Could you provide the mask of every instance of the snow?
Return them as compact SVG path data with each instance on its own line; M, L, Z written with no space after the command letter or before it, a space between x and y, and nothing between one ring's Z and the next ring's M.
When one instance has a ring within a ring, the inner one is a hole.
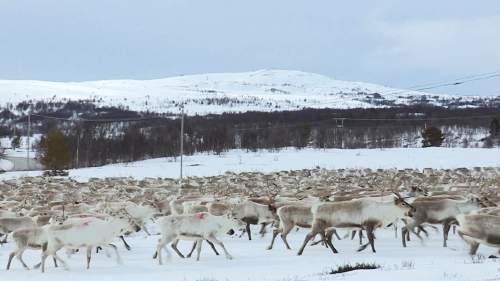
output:
M435 168L484 167L500 167L500 149L468 148L403 148L381 149L316 149L308 148L299 150L292 148L276 151L267 151L247 152L243 150L234 150L218 155L202 153L184 157L184 176L206 176L223 174L227 171L237 172L250 171L270 172L285 170L294 170L319 167L328 169L355 168L389 169L396 168L400 169L407 168L421 169L426 168ZM179 174L179 158L157 158L148 160L95 167L70 170L70 177L80 181L86 181L92 177L133 177L139 179L148 177L177 178ZM42 171L31 171L29 172L8 172L0 175L0 179L12 178L26 175L33 176L41 175Z
M12 137L4 137L0 138L0 147L5 149L6 154L7 156L18 157L26 157L26 152L28 145L28 137L26 136L21 136L20 139L20 144L19 148L13 149L12 148ZM37 144L39 142L43 135L41 134L33 134L29 139L30 147L33 149ZM34 151L32 154L36 154Z
M4 159L0 159L0 170L6 171L13 170L11 169L15 166L14 165L11 161Z
M235 260L227 260L222 256L215 256L206 244L203 245L201 261L197 262L193 259L181 259L176 256L161 267L152 258L158 238L157 234L149 237L137 232L127 239L132 248L130 252L124 249L120 241L115 241L124 261L124 265L117 265L114 258L108 258L102 253L93 255L90 271L85 269L85 258L83 253L78 253L70 258L61 255L70 264L70 271L65 271L61 268L54 268L51 259L47 260L47 272L43 275L37 270L25 271L15 258L11 271L0 271L0 280L13 281L35 280L40 281L57 281L70 280L74 281L159 280L213 280L250 281L254 280L287 281L301 280L314 281L339 280L497 280L500 276L497 260L480 257L473 259L468 255L465 243L455 234L450 234L449 248L442 248L442 234L429 230L430 237L422 244L414 237L407 248L402 248L400 238L396 239L392 230L377 230L376 235L376 255L368 249L362 252L356 252L358 245L356 240L345 239L333 242L341 253L334 255L323 246L306 247L303 257L295 254L306 233L305 229L288 235L293 251L286 250L279 236L272 251L265 250L270 241L270 235L260 239L254 227L254 240L226 236L221 238ZM248 153L238 149L221 155L199 154L185 157L185 174L191 176L202 176L219 174L229 171L257 171L268 172L282 170L322 167L331 169L342 168L449 168L483 166L500 167L500 149L440 148L327 150L311 149L296 150L291 148L277 152L261 151ZM179 163L170 158L161 158L125 164L108 165L103 167L71 170L70 176L82 181L95 177L130 176L140 179L146 177L178 177ZM367 262L381 265L381 269L356 271L337 275L325 274L332 269L345 263ZM27 250L24 258L30 266L37 263L40 257L40 252ZM9 172L0 175L0 179L12 178L27 175L40 175L42 172ZM0 262L6 263L8 255L15 245L9 243L0 248ZM498 252L494 249L482 246L479 250L480 255L487 257ZM186 253L191 245L187 242L180 242L181 251ZM150 231L157 233L155 224L151 222ZM341 236L347 232L340 230Z
M336 80L328 77L312 73L286 70L258 70L260 71L237 73L223 73L190 75L151 80L114 80L79 82L57 82L22 80L0 80L0 105L15 104L24 101L50 101L89 100L100 106L122 106L137 111L146 111L164 113L178 113L179 103L186 103L187 115L230 112L294 110L305 108L355 108L380 107L365 101L366 94L378 93L387 100L402 104L408 104L411 96L424 96L434 104L439 105L445 100L457 97L402 90L368 83ZM462 96L462 101L471 101L479 97L469 96Z
M93 255L90 270L85 270L85 253L79 253L68 259L62 250L60 256L69 262L70 271L65 271L61 268L54 268L51 259L47 259L47 272L42 274L37 270L25 271L15 258L10 272L2 271L0 275L3 281L24 281L28 280L47 281L71 280L76 281L115 281L119 279L124 281L147 280L221 280L239 281L266 280L272 281L289 280L309 280L313 281L338 280L404 280L408 281L435 280L497 280L500 275L497 261L492 259L473 259L467 254L468 248L456 234L450 234L449 248L442 248L441 234L431 230L429 239L422 245L417 239L413 239L406 248L402 248L400 239L395 239L393 230L380 230L376 232L376 244L377 253L373 253L368 249L362 252L356 252L358 245L357 240L344 239L340 241L334 240L334 244L340 253L335 255L328 249L320 245L306 247L303 256L296 256L296 252L306 233L305 229L298 232L293 231L288 237L292 250L286 250L281 240L277 239L274 250L265 250L270 241L270 234L261 239L256 234L253 241L248 241L246 237L221 237L229 252L234 256L234 260L226 260L223 255L216 257L206 243L203 244L201 259L198 263L193 259L181 259L172 252L173 258L160 267L152 257L159 236L146 237L142 232L127 239L132 248L130 252L126 251L120 241L116 241L123 259L124 265L117 265L114 258L107 258L103 252ZM375 263L381 265L381 269L356 271L335 275L324 274L337 266L357 262ZM39 262L40 252L28 250L25 254L25 260L30 266ZM14 245L10 243L0 249L0 261L5 262ZM479 250L480 254L487 257L498 252L494 249L481 246ZM179 245L182 253L187 253L191 245L190 242L182 241ZM347 231L339 230L341 237ZM252 230L257 234L257 227Z

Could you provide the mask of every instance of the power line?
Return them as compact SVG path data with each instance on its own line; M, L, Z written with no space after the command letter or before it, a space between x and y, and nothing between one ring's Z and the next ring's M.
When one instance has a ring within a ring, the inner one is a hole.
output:
M437 117L423 118L361 118L339 117L334 117L326 119L314 121L304 121L293 125L247 128L235 128L235 131L251 131L279 129L294 128L306 126L316 125L329 122L348 121L374 121L372 122L381 121L408 122L421 122L428 121L451 120L485 119L498 117L500 113L497 115L486 115L464 116ZM106 119L102 120L96 119L78 119L64 118L35 114L31 114L31 116L37 116L37 117L68 122L94 122L101 123L124 122L144 121L159 120L164 120L170 118L162 117L136 118L114 119Z
M436 85L432 86L424 87L416 89L416 91L421 91L425 90L432 89L449 86L455 86L460 85L474 81L476 81L490 79L498 77L500 77L500 73L496 73L498 74L493 74L488 76L482 77L472 78L460 81L449 82Z
M485 119L494 118L500 116L500 113L496 115L487 115L465 116L442 117L426 118L355 118L341 117L337 117L316 121L309 122L305 121L301 123L292 125L280 126L261 127L253 128L238 128L234 130L238 131L250 131L265 130L276 129L293 128L300 127L329 122L342 120L347 121L406 121L415 122L447 120L456 120L479 119ZM343 127L344 125L340 126Z
M478 119L482 119L499 117L500 113L496 115L487 115L465 116L459 116L445 117L423 118L333 118L336 119L341 119L355 121L426 121L447 120L457 120Z
M488 76L493 75L500 74L500 70L491 72L484 73L471 75L465 76L458 78L452 79L445 82L437 82L421 84L408 87L406 87L407 90L423 88L423 87L427 87L435 85L437 85L445 83L450 83L466 79L478 78L484 76Z
M389 95L401 94L411 92L418 92L422 91L450 86L457 86L475 81L486 80L495 78L500 77L500 71L493 71L495 72L481 73L483 74L470 75L455 79L445 81L441 82L431 83L424 84L407 87L406 89L398 90L391 92L384 92L380 94ZM327 104L338 103L338 101L334 101L330 102L326 102L321 104ZM429 94L428 92L424 94Z
M103 123L124 122L138 122L142 121L161 120L169 119L171 118L163 117L152 117L130 118L118 118L110 119L112 118L106 119L98 119L76 118L64 118L38 114L31 114L31 116L34 116L42 118L55 120L69 122L88 122Z

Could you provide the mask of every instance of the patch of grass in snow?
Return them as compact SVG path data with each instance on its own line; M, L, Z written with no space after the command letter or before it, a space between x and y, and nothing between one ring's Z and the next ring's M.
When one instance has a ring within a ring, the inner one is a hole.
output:
M306 281L306 279L300 278L297 276L292 277L294 278L290 277L284 278L277 281Z
M486 258L485 256L481 254L476 254L478 255L472 255L471 258L473 264L481 264L485 262Z
M406 269L414 269L414 262L409 260L405 260L401 262L401 268Z
M377 269L381 267L380 265L373 263L357 263L353 265L347 264L339 266L335 269L333 269L327 274L338 274L352 271L357 270L368 270Z

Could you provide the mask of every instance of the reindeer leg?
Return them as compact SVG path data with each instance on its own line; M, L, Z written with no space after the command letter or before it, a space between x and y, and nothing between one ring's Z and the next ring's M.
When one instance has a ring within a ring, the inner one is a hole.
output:
M112 248L114 250L116 257L117 264L123 264L123 262L119 253L118 250L117 246L116 246L113 244L108 244L108 246Z
M10 268L12 260L16 254L16 251L12 252L9 255L8 264L7 262L6 270L8 271Z
M192 254L196 248L198 242L196 241L194 241L192 247L192 248L186 257L189 258L191 258Z
M20 251L19 251L16 256L16 257L20 262L26 270L29 270L29 267L28 266L24 261L22 256L24 252L24 250Z
M210 245L210 246L214 252L217 256L219 255L218 251L216 249L214 244L208 240L205 241Z
M86 251L87 265L87 271L90 267L91 255L92 247L87 247Z
M367 232L368 237L372 250L373 253L377 253L376 252L374 244L374 241L375 237L373 232L373 228L368 234Z
M362 245L363 243L363 234L362 229L359 229L358 232L359 240L359 244Z
M160 239L159 240L156 249L155 257L154 255L153 258L157 258L158 260L159 265L162 265L162 254L161 252L164 247L166 244L164 239L162 238Z
M267 231L266 232L267 223L261 223L261 229L259 230L259 234L261 234L261 237L264 237Z
M63 266L65 270L69 270L69 268L66 262L57 255L57 252L54 252L53 257L55 259L59 261Z
M222 242L215 237L214 235L210 235L207 239L209 241L220 246L223 250L225 254L226 258L230 260L234 258L229 254L229 253Z
M337 231L335 230L337 229L333 229L332 232L336 237L338 240L342 240Z
M334 247L331 241L332 235L330 234L326 237L324 232L321 232L320 235L322 239L327 245L327 247L331 247L330 248L334 254L339 252L337 250L335 247Z
M408 239L406 239L408 234L408 230L406 226L402 228L402 243L403 247L407 247L406 240Z
M200 257L202 245L203 240L197 240L196 242L196 246L197 254L196 261L199 261L200 259Z
M8 233L5 233L4 236L3 240L0 241L0 244L6 244L7 242Z
M351 234L351 240L353 240L356 234L356 230L353 230Z
M448 234L450 229L450 225L451 226L449 222L447 221L446 220L443 224L443 247L447 247Z
M45 263L47 256L48 255L44 253L42 254L41 263L41 272L44 273L45 271Z
M282 241L284 242L285 246L288 250L291 250L291 248L287 240L287 238L288 234L292 231L293 227L294 226L287 226L289 227L285 227L285 228L281 234Z
M44 243L42 246L42 255L40 265L41 263L41 272L44 273L45 271L45 262L48 255L48 250L47 252L48 244L49 243Z
M304 249L309 241L318 233L317 230L313 230L306 235L302 245L297 254L299 256L303 254Z
M429 238L429 234L428 233L423 226L418 226L419 232L423 232L427 238L428 236Z
M130 245L127 243L123 235L121 235L120 238L122 241L125 247L129 252L131 249Z
M267 250L271 250L272 249L276 238L281 231L280 229L273 229L273 234L272 239L270 244L267 248Z
M152 236L151 235L149 231L146 227L145 223L144 222L141 226L141 229L144 230L144 231L148 236Z
M246 225L246 230L248 237L249 240L253 240L251 238L251 232L250 225L248 222Z
M374 226L371 224L367 224L369 225L365 225L365 229L367 233L368 243L365 244L359 247L357 251L359 252L365 249L369 244L371 247L373 252L375 253L374 241L374 237L375 238L373 233L374 229Z
M321 240L316 241L312 241L311 246L315 246L321 243L323 245L327 247L328 247L324 241L320 239Z
M467 235L462 232L463 231L458 230L458 234L470 247L469 253L470 255L474 255L476 254L479 247L479 243L469 238L471 237Z
M171 245L171 247L174 251L175 252L177 253L179 257L184 258L186 257L181 253L177 247L177 246L179 242L179 241L177 238Z
M476 254L480 244L477 242L475 242L471 244L470 247L469 253L470 255L474 255Z

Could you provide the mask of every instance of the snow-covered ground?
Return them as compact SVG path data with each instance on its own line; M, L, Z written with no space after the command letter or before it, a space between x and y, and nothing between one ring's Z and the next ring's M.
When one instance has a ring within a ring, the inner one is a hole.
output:
M251 171L271 172L285 170L294 170L319 167L329 169L352 168L380 168L387 169L396 168L400 169L407 168L421 169L426 168L451 168L480 166L485 167L500 167L500 149L466 148L405 148L383 149L305 149L299 150L291 148L273 152L269 151L248 152L241 150L233 150L220 155L208 154L198 154L184 157L184 176L206 176L222 174L228 171L236 172ZM92 177L133 177L139 179L150 177L174 178L178 177L180 168L179 158L158 158L149 160L128 163L108 165L100 167L70 170L70 177L80 181L86 181ZM32 171L30 172L8 172L0 175L0 179L12 178L26 175L33 176L41 175L41 171Z
M378 230L376 244L377 254L368 249L362 252L356 252L359 242L346 239L333 242L340 253L335 255L321 245L306 248L303 256L296 256L296 252L302 241L306 232L302 230L298 232L293 231L289 236L289 241L293 250L286 250L281 240L277 239L274 250L265 250L271 238L269 234L264 239L257 236L251 241L241 238L227 236L222 238L229 252L234 256L234 260L226 260L223 255L216 257L207 244L203 245L201 260L197 263L194 258L182 260L174 254L172 260L160 267L152 257L159 236L148 237L140 233L131 238L127 239L132 248L130 252L126 251L120 241L116 241L123 259L124 265L117 265L113 257L108 259L103 252L93 255L90 270L85 270L85 257L82 252L68 259L61 250L61 256L70 263L70 271L65 271L60 268L54 268L51 259L47 260L47 271L44 275L37 270L25 271L17 260L13 260L13 268L9 272L2 270L0 274L1 280L10 281L61 281L65 280L78 281L117 281L156 280L189 281L204 280L255 281L348 280L400 280L411 281L434 280L498 280L500 276L500 261L481 257L473 259L467 254L467 247L457 235L450 234L449 248L442 248L441 233L430 231L431 236L423 245L415 239L409 243L407 248L402 248L400 239L395 239L393 230ZM335 275L325 274L331 269L347 263L353 264L357 262L377 263L382 268L374 270L363 270ZM3 268L8 256L14 245L10 243L0 249L0 261ZM41 253L28 250L25 254L25 260L30 265L37 263ZM481 246L478 253L487 257L498 252L494 249ZM191 246L190 242L180 242L181 250L185 254ZM340 231L341 236L346 232ZM255 235L258 229L254 228Z
M19 147L15 149L12 149L12 137L4 137L0 138L0 147L5 149L5 155L11 157L27 157L28 139L26 136L21 136L20 141ZM33 136L29 138L30 147L32 151L30 154L30 158L36 157L36 153L33 149L37 144L40 140L43 134L33 134Z
M442 105L444 101L460 97L462 101L471 101L480 97L427 94L420 92L402 90L368 83L336 80L318 74L286 70L258 70L260 71L237 73L219 73L179 76L153 80L119 80L76 82L59 82L16 80L0 80L0 106L15 105L24 101L51 101L88 100L100 106L122 106L137 111L163 112L178 113L180 103L186 103L187 114L200 114L229 112L295 110L306 108L353 108L380 107L375 103L366 101L370 99L377 101L391 101L397 104L407 104L416 97L416 101L423 97L436 105Z
M159 236L146 237L143 233L135 234L128 239L133 248L129 253L122 247L120 241L116 241L125 263L118 266L113 258L108 258L102 253L93 255L91 270L85 270L85 257L81 252L68 259L62 255L69 262L70 272L59 268L53 268L51 259L47 260L48 270L44 275L37 270L25 271L15 259L11 271L0 271L0 280L14 281L37 280L57 281L70 280L74 281L159 280L218 280L243 281L260 280L279 281L312 280L316 281L337 280L496 280L500 278L499 262L494 259L483 258L496 253L495 249L480 246L480 257L470 258L465 243L456 235L451 235L448 248L442 248L441 233L430 231L431 237L422 245L415 237L409 244L409 248L402 248L400 238L396 239L392 230L378 230L376 242L377 254L373 253L368 249L361 253L356 252L358 242L347 239L334 242L340 254L334 255L323 246L307 247L302 257L296 256L296 252L305 235L306 231L292 232L289 237L293 251L286 250L279 236L272 251L265 250L271 237L259 238L254 228L254 240L227 236L222 238L235 260L227 260L222 256L215 256L205 243L203 247L201 261L197 262L192 259L181 259L175 256L165 266L160 266L151 258ZM277 152L260 151L252 153L236 150L220 155L201 154L185 157L185 174L201 176L219 174L229 171L260 171L267 172L284 170L320 167L333 169L338 168L448 168L482 166L500 167L500 149L416 148L412 149L371 149L343 150L288 149ZM179 163L170 158L161 158L125 164L108 165L103 167L72 170L69 176L84 181L91 177L131 176L135 178L154 177L178 177ZM332 269L345 263L367 262L379 264L381 269L356 271L337 275L325 274ZM0 266L4 266L14 245L10 243L0 247ZM41 172L9 172L1 175L0 179L11 178L27 175L40 175ZM39 261L40 252L26 251L25 259L31 266ZM181 242L181 251L187 252L191 245L186 242ZM152 233L157 233L155 225L151 223Z

